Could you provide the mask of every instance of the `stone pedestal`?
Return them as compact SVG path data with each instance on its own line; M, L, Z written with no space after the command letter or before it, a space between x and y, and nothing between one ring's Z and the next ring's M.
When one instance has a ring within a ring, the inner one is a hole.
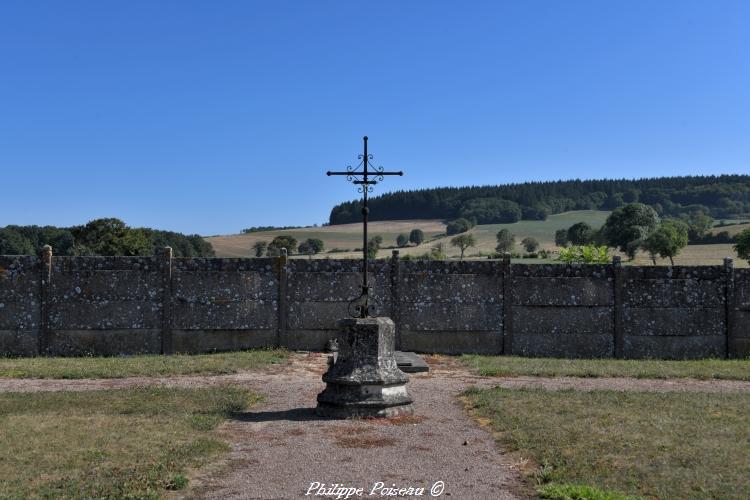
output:
M337 418L360 417L389 417L413 414L412 401L405 388L409 377L398 368L394 353L395 326L391 318L350 318L339 321L339 351L337 360L323 376L323 380L327 385L326 389L317 396L318 404L316 413L321 416Z

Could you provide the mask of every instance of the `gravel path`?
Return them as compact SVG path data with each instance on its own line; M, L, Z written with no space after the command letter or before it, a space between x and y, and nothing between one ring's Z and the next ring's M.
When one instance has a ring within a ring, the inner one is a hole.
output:
M190 498L270 499L281 498L337 498L333 496L304 496L314 483L323 483L327 489L338 485L364 489L362 495L350 498L382 497L383 489L368 497L374 487L425 488L424 494L412 498L430 498L430 490L436 483L444 485L443 497L466 499L503 499L528 497L533 491L522 479L526 461L499 449L490 433L467 416L459 398L460 393L470 386L489 387L595 390L750 392L750 382L725 380L540 377L482 377L475 375L454 359L445 357L429 357L430 373L412 375L408 388L415 401L415 416L391 421L361 419L340 421L317 418L314 413L315 397L323 388L321 376L325 369L325 356L320 354L292 354L290 363L232 375L80 380L0 379L0 392L24 392L131 388L152 385L187 387L234 384L249 388L267 396L265 402L223 424L219 431L233 448L226 458L205 468L192 472L190 488L178 496Z
M325 368L325 357L311 354L304 362L296 362L289 372L267 379L256 389L269 396L266 403L222 426L221 433L234 446L226 464L215 464L214 470L202 470L192 482L186 497L234 499L261 498L303 498L313 482L323 483L328 487L338 484L365 490L360 498L381 497L382 489L368 496L380 481L387 488L424 488L424 495L405 498L431 498L430 489L445 484L441 497L464 499L507 499L528 497L528 488L523 484L519 470L524 464L515 462L513 456L501 452L489 432L481 428L467 416L458 396L468 385L459 377L445 378L431 374L412 374L408 389L415 401L415 416L392 420L330 420L317 418L314 413L315 396L325 387L320 378ZM311 496L305 498L332 498Z

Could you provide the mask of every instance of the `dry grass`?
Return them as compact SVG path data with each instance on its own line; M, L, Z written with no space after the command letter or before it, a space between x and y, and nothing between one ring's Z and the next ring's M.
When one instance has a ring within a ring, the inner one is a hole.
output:
M259 232L247 234L211 237L206 239L213 244L217 257L252 257L252 245L257 241L270 241L277 235L292 235L299 241L309 238L320 238L324 242L326 251L336 248L345 249L362 248L362 224L347 224L341 225L291 230ZM480 225L471 231L478 241L477 247L469 249L468 254L480 252L488 253L494 251L496 244L496 233L501 229L506 228L516 235L518 251L522 251L519 241L528 236L533 237L540 241L544 247L554 249L554 234L557 229L567 228L578 222L586 222L595 227L601 226L610 212L585 210L552 215L545 221L522 221L511 224L502 224ZM379 235L383 237L383 246L395 246L398 234L403 233L408 234L411 229L418 228L423 230L428 241L445 232L445 223L441 220L410 220L406 221L386 221L372 222L367 225L370 236ZM400 249L401 255L419 255L429 251L433 244L443 242L448 256L458 256L460 252L449 244L452 237L444 236L428 243L424 243L418 247L408 247ZM316 258L358 258L362 254L353 252L322 254ZM391 249L382 249L377 256L383 258L390 256Z
M0 498L161 498L167 489L181 489L187 484L186 471L227 450L227 445L216 438L213 429L227 416L257 402L260 397L250 392L230 387L215 387L200 389L172 389L156 388L76 393L65 392L28 394L0 393L0 483Z
M459 359L482 376L532 376L555 377L563 376L582 377L627 377L656 379L677 378L750 380L750 359L735 359L731 360L715 359L673 361L669 360L637 360L591 359L530 358L507 356L462 355Z
M336 248L353 250L362 247L362 224L345 224L313 228L304 228L288 230L255 232L246 234L219 236L206 238L214 247L217 257L253 257L252 245L258 241L270 242L274 237L281 235L291 235L300 242L308 238L319 238L324 242L326 251ZM411 229L418 228L422 229L428 239L445 232L445 224L439 220L411 220L409 221L391 221L369 222L368 229L370 236L379 235L383 237L384 245L395 245L396 236L401 233L409 233ZM354 252L330 254L338 258L349 256L360 256Z
M270 242L277 235L292 235L299 241L309 238L319 238L324 241L326 252L314 258L360 258L362 253L352 251L346 252L326 253L333 248L353 250L362 246L361 235L361 224L345 224L315 228L303 228L292 230L258 232L247 234L219 236L206 239L214 245L217 257L252 257L252 244L258 241ZM522 221L511 224L478 225L471 232L477 240L477 245L467 250L466 258L480 258L495 251L496 233L502 229L509 229L516 237L516 252L523 253L520 241L526 237L536 238L543 248L552 251L558 250L554 243L554 232L559 229L565 229L578 222L585 222L596 228L604 223L610 212L586 210L568 212L550 216L544 221ZM371 236L379 235L383 237L383 247L395 246L396 237L401 233L408 234L412 228L422 228L428 241L417 247L411 246L399 249L401 256L418 256L430 251L433 244L442 243L448 258L457 258L461 252L450 244L451 236L445 236L445 224L440 220L411 220L407 221L382 221L369 223L369 232ZM736 257L731 244L692 245L685 248L675 260L676 265L722 265L724 257ZM633 263L641 265L651 265L653 261L642 251ZM728 231L733 234L750 225L735 225L714 229ZM378 258L388 258L392 250L384 247L378 254ZM735 266L748 267L747 262L735 259ZM669 261L665 259L657 259L657 265L668 265ZM539 260L523 260L530 263L543 262Z
M384 419L375 419L375 422L384 424L393 425L416 425L425 421L427 417L419 415L405 415Z
M143 377L156 377L176 375L199 374L211 375L236 373L242 370L250 370L282 362L287 358L287 351L280 349L260 349L247 351L194 355L142 355L138 356L61 358L51 357L17 358L0 358L0 377L13 378L39 378L72 379Z
M393 438L380 436L358 435L353 435L349 436L340 436L336 438L336 445L343 448L362 448L366 449L380 447L385 447L394 446L397 441Z
M715 227L710 231L714 234L724 231L729 232L730 236L734 236L744 230L750 228L750 222L743 222L745 223L740 223L723 226L719 227Z
M476 415L487 419L503 445L533 460L539 467L534 477L541 486L548 483L581 484L601 489L596 495L576 497L555 495L543 498L619 498L600 491L606 490L653 498L750 498L750 433L750 394L668 393L660 394L637 392L601 391L584 392L494 388L485 390L473 389L466 393ZM580 494L584 487L574 487ZM554 488L547 487L546 491L552 493Z
M737 258L736 254L733 248L733 244L712 244L708 245L690 245L684 248L674 260L676 265L694 266L699 265L723 265L723 258L728 257L733 258L735 267L748 267L748 262ZM639 265L652 265L652 261L647 254L640 251L633 263ZM657 265L671 265L668 259L656 258Z

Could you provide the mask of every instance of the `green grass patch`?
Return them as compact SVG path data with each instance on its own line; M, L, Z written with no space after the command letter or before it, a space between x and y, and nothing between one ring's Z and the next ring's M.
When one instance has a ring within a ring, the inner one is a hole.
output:
M663 393L604 391L583 392L493 388L468 390L465 394L477 417L485 420L505 446L532 459L539 467L535 476L544 498L620 498L625 495L659 498L750 498L750 405L750 393Z
M548 484L538 488L539 497L546 500L626 500L637 497L627 496L614 492L604 491L600 489L585 485L571 484Z
M260 349L246 351L192 355L150 355L107 357L68 357L0 358L0 377L11 378L41 378L72 379L142 377L153 377L177 375L200 374L212 375L236 373L243 370L250 370L271 364L282 363L287 357L288 353L281 349Z
M497 356L463 355L460 360L483 376L534 376L611 377L654 378L658 379L673 378L718 379L750 380L750 358L729 360L719 359L689 360L630 360L596 359L529 358L510 356Z
M228 449L227 444L216 438L212 430L231 413L240 411L259 401L260 397L249 391L228 387L193 389L154 388L81 392L33 393L0 393L0 480L0 498L160 498L166 490L178 490L187 486L186 468L199 466Z

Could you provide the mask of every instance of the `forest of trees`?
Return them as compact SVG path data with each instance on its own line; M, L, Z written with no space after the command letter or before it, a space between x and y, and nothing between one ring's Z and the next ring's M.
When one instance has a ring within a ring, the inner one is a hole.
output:
M154 255L166 246L172 247L174 257L214 257L214 251L211 244L198 235L186 235L176 232L156 230L147 228L130 228L122 221L115 218L94 219L84 225L65 228L50 226L23 226L11 225L0 228L0 255L37 255L42 246L49 244L53 249L55 255L69 256L84 255L113 255L136 256Z
M540 182L491 186L479 186L398 191L369 199L369 220L428 219L452 219L463 217L479 224L514 222L518 220L544 220L548 215L574 210L612 210L629 203L639 202L650 206L661 216L677 217L686 213L699 211L718 219L738 218L750 214L750 175L668 177L632 180L579 180ZM336 205L331 211L329 224L342 224L361 221L361 199Z

